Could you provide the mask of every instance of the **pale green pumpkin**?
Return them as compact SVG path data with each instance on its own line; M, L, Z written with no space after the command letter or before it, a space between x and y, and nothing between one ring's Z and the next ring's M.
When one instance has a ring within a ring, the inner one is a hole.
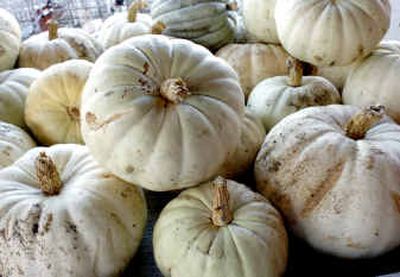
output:
M162 34L174 37L177 37L191 40L212 50L217 50L224 45L233 41L235 34L235 21L230 14L231 5L229 1L225 0L204 1L200 0L184 0L180 1L172 0L157 0L152 3L151 12L154 22L162 22L166 27Z

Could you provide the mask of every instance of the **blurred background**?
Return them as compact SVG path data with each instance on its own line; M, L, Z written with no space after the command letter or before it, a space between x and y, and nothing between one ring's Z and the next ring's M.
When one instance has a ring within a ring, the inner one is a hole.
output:
M52 17L58 20L62 26L79 27L85 26L87 28L93 28L96 23L106 18L115 12L125 10L133 0L0 0L0 7L10 10L17 18L23 29L23 38L27 38L33 34L46 30L46 21ZM400 40L400 0L391 0L392 4L392 23L391 28L385 38ZM150 5L153 0L147 0ZM236 1L241 2L241 0Z

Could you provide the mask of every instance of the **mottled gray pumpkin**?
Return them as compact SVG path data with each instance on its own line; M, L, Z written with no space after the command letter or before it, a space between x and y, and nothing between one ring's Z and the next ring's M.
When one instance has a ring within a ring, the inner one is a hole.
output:
M230 1L226 0L202 1L204 0L183 0L179 1L173 0L156 0L152 3L151 12L154 22L162 22L166 27L162 34L170 36L188 39L205 46L211 50L217 50L224 45L233 41L235 34L235 28L236 22L230 14Z

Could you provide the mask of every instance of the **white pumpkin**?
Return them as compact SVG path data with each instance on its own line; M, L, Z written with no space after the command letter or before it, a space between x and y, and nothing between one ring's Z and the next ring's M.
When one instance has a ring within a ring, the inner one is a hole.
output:
M0 72L5 70L12 69L18 57L21 44L21 39L22 35L21 33L21 29L18 22L14 16L10 13L4 9L0 8Z
M277 206L286 218L288 223L297 235L304 239L315 248L333 255L350 258L373 257L384 253L400 245L400 168L400 126L396 124L388 117L383 117L382 107L373 107L363 110L353 106L331 105L332 106L307 108L285 118L270 131L256 159L255 170L257 189Z
M384 41L377 47L373 53L364 60L358 63L348 78L345 85L343 93L343 103L363 107L369 105L380 104L384 105L388 114L398 123L400 123L400 105L398 98L400 88L399 84L400 68L400 41Z
M102 52L103 50L102 46L93 38L87 33L81 29L75 28L62 28L58 29L57 23L53 22L49 24L49 31L38 34L31 37L23 42L18 62L19 67L31 67L43 70L52 65L72 59L83 59L94 62Z
M293 56L299 59L318 66L337 66L350 64L360 57L368 55L375 47L384 36L390 25L391 6L389 0L343 0L339 1L333 0L284 0L276 2L275 17L279 39L286 50Z
M18 127L14 125L4 122L0 122L0 169L6 167L10 165L21 156L30 149L36 146L36 143L32 139L25 131Z
M278 35L276 29L276 25L274 15L276 0L243 0L243 16L246 27L250 34L251 34L259 40L264 42L271 43L280 43Z
M41 76L34 82L33 82L26 100L25 113L25 120L27 125L38 140L45 145L50 145L60 143L83 143L80 128L80 114L81 96L87 79L92 68L93 64L84 60L69 60L52 66L43 71Z
M347 77L349 76L351 71L354 69L357 64L357 62L353 63L348 65L342 66L320 67L316 68L316 70L315 74L319 76L323 77L328 80L333 84L341 93L345 85Z
M127 12L117 13L106 19L103 25L99 35L99 40L102 44L105 50L124 41L132 37L146 34L150 34L152 31L152 19L150 15L142 13L139 13L139 10L144 7L144 3L141 1L133 1L130 7Z
M286 61L288 57L287 52L279 45L255 43L249 43L247 44L229 44L219 50L216 55L229 63L239 75L241 86L247 98L255 86L261 81L267 78L275 76L285 75L287 71Z
M151 15L154 21L163 23L166 27L162 34L174 37L187 39L204 46L213 51L215 51L234 40L236 23L234 18L231 14L232 5L225 0L183 0L179 1L173 0L156 0L152 2L151 11Z
M92 159L85 146L72 145L57 145L49 148L39 147L29 151L12 165L0 171L0 275L5 276L39 276L84 277L117 276L122 273L139 246L144 230L146 219L146 205L142 189L124 182L103 169Z
M25 102L30 86L40 75L40 71L32 68L21 68L19 69L5 71L0 73L0 120L16 125L22 128L27 128L24 120L24 114Z
M250 110L246 109L244 120L242 121L241 134L241 138L238 146L231 156L228 157L223 165L221 170L218 175L222 176L226 178L232 178L240 176L246 173L252 167L257 154L260 149L266 135L266 131L262 123Z
M275 277L282 276L285 270L287 258L287 237L283 222L277 210L264 198L243 185L229 180L218 178L217 180L186 190L168 204L161 213L154 228L153 241L154 255L158 266L164 276L185 277L214 277L218 276L241 277Z
M252 91L248 100L247 107L262 121L265 128L269 130L282 119L290 114L307 107L314 106L318 106L341 103L341 99L340 95L334 85L324 78L316 76L302 76L302 66L300 61L291 60L291 65L290 76L278 76L267 79L259 83Z
M194 186L214 176L228 155L235 150L239 142L241 121L244 116L244 97L236 74L230 66L201 46L186 40L168 38L158 35L146 35L130 39L106 51L95 64L87 82L82 98L82 132L85 142L96 159L104 166L120 178L152 190L162 191Z

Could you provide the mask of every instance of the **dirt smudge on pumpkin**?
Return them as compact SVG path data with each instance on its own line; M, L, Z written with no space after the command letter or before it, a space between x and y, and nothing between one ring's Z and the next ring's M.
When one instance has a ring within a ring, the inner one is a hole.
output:
M146 61L143 66L143 74L146 75L148 73L150 65L149 67L149 65Z
M51 225L53 221L53 214L51 213L47 215L45 222L43 225L43 233L47 233L50 229Z
M101 176L103 178L107 178L105 179L112 178L114 175L111 173L102 173Z
M398 213L400 213L400 194L396 193L397 192L392 192L391 195L392 198L395 206L397 210Z
M347 242L346 246L351 248L360 249L365 249L365 247L360 243L354 242L351 238L347 238Z
M300 217L304 218L309 216L317 207L321 203L325 197L332 189L336 184L342 173L345 163L340 161L338 164L331 168L327 170L326 174L326 178L312 191L310 195L306 200L303 208L300 214Z
M85 116L85 119L88 125L89 129L93 131L97 131L105 127L111 123L119 119L125 115L126 114L130 112L130 110L128 111L123 113L119 113L114 115L103 121L98 121L98 120L95 114L90 112L87 112Z
M130 174L134 172L135 170L135 168L133 166L129 165L125 168L125 172L128 174Z

